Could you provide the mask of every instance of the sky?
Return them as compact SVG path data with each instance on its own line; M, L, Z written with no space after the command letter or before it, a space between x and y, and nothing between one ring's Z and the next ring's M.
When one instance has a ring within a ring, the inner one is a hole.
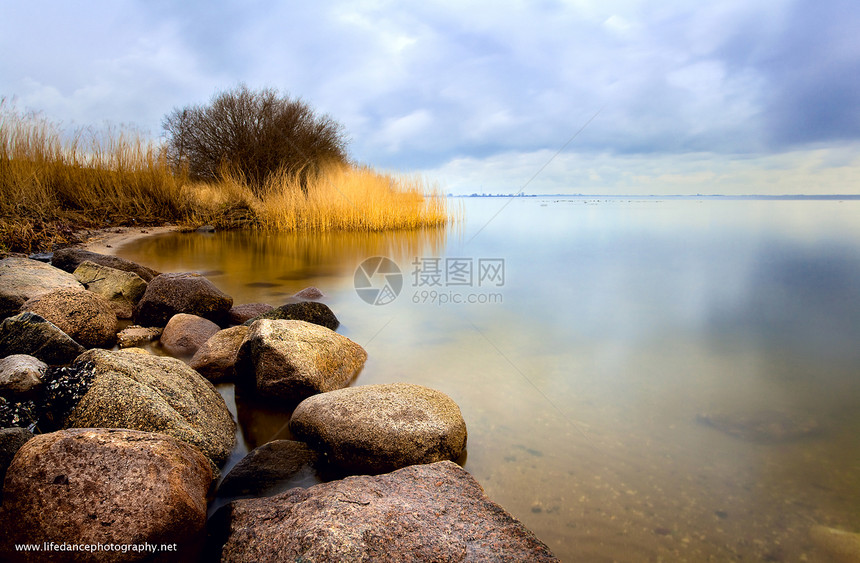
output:
M388 2L383 0L339 2L104 0L94 1L0 0L0 93L19 110L35 110L66 127L129 125L158 139L163 117L174 108L207 103L215 94L243 83L254 89L268 87L302 100L344 125L353 159L386 170L421 173L444 192L636 194L661 193L860 193L860 4L854 0L723 0L719 2L610 0L502 2Z

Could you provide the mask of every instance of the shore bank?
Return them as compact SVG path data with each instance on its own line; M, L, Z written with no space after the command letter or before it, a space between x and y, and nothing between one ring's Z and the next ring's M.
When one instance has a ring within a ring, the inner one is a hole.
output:
M179 226L173 225L163 225L165 226L145 227L121 227L104 229L91 232L79 246L86 250L97 253L113 255L119 247L144 237L182 230Z

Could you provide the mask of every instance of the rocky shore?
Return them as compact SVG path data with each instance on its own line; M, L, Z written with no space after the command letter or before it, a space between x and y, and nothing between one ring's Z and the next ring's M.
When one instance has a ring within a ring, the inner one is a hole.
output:
M0 260L0 482L2 486L0 559L26 561L293 561L556 561L544 543L484 494L477 482L455 462L466 449L466 424L456 403L440 391L402 382L351 387L368 358L364 348L336 331L340 323L315 288L307 288L281 306L236 303L203 275L185 272L163 273L93 249L69 248L38 257L10 257ZM291 414L290 431L299 441L275 440L252 451L221 479L221 469L236 445L236 421L213 383L234 383L238 392ZM304 474L331 475L329 482L272 495L274 487ZM144 347L155 340L168 355L154 355ZM130 548L110 549L103 546L160 546L156 552ZM222 507L206 520L216 498ZM42 546L39 552L22 550L24 544Z

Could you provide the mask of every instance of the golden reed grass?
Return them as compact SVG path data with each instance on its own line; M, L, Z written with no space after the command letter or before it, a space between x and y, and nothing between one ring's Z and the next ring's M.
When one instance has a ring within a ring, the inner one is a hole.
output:
M442 226L455 219L440 192L419 177L382 173L363 166L332 165L311 176L302 190L296 174L273 174L258 195L236 174L224 173L219 180L203 183L189 181L186 175L175 173L167 163L161 146L133 132L112 130L96 132L82 130L69 134L36 114L20 114L0 100L0 250L28 252L74 241L75 230L121 225L149 225L171 222L190 227L206 223L222 228L240 227L279 231L323 231L346 230L372 231Z

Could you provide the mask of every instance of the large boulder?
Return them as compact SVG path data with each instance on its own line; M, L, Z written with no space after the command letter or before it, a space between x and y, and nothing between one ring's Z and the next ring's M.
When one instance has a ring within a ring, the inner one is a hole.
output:
M46 543L82 545L103 545L178 544L168 556L168 560L181 561L195 560L195 548L199 546L206 521L207 495L213 476L210 463L196 448L163 434L120 429L74 429L36 436L22 446L8 470L5 484L3 510L5 553L14 556L14 544L27 543L41 545ZM86 562L151 560L154 555L150 552L128 551L56 552L44 559L29 559L25 554L21 560L41 560Z
M233 496L256 495L265 492L269 489L292 478L306 478L314 473L314 467L319 455L304 443L290 440L274 440L256 448L250 452L231 469L220 484L218 490L218 496Z
M488 498L472 476L451 461L408 467L386 475L352 477L303 489L295 488L273 497L235 501L217 513L213 522L227 538L221 553L221 562L333 561L506 561L553 562L558 561L548 547L521 523Z
M216 333L199 348L189 362L190 366L211 381L221 381L231 379L234 372L234 367L239 349L247 334L250 327L244 326L235 326Z
M29 440L34 437L32 432L24 428L0 428L0 500L2 500L2 494L3 484L7 470L18 450Z
M125 259L115 256L109 255L105 255L77 248L66 248L53 252L52 263L55 267L71 273L75 271L82 262L89 261L99 265L108 267L123 271L135 273L147 282L159 274L159 272Z
M8 257L0 261L0 318L5 318L18 312L25 301L31 298L55 289L66 288L84 289L82 285L72 275L57 268L39 261L18 257Z
M136 308L134 317L136 323L145 326L165 326L169 319L177 313L187 313L203 317L218 323L225 323L228 312L232 306L233 299L221 291L208 279L197 273L172 273L158 275L150 281L144 294Z
M453 400L442 392L418 385L405 383L395 383L364 386L337 390L307 398L296 407L290 422L290 429L294 436L322 452L330 462L344 470L355 473L381 473L410 465L457 459L465 449L467 436L466 426L459 408Z
M80 356L77 362L93 362L94 376L90 387L66 418L64 426L68 428L123 428L164 433L194 445L217 464L227 460L235 441L235 423L223 399L209 382L178 359L119 351L91 350Z
M240 325L246 322L272 310L274 306L264 303L246 303L248 304L234 305L228 313L228 317L230 324Z
M128 319L132 317L134 307L142 297L148 284L137 274L105 266L86 260L75 269L74 276L86 289L100 295L109 301L118 318L123 319Z
M52 323L42 317L31 312L24 312L15 316L4 319L0 325L0 356L6 356L16 354L29 354L51 365L59 365L71 363L77 356L84 352L85 348Z
M175 315L169 320L162 333L160 342L165 351L175 356L192 356L208 340L220 330L219 326L210 320L194 315L180 313Z
M340 324L339 321L329 307L322 303L307 301L293 303L288 303L273 309L243 323L249 325L258 320L264 319L275 320L298 320L313 323L327 328L331 330L336 330Z
M341 388L347 385L363 366L367 356L366 352L360 345L330 329L312 323L295 320L258 320L251 325L247 335L238 352L235 368L238 384L254 388L261 397L292 402L297 402L311 395Z
M37 394L42 384L42 380L48 367L44 362L32 356L24 354L14 354L0 360L0 396L15 399L32 397Z
M51 291L30 299L21 306L23 310L32 312L53 323L80 344L88 348L102 347L109 348L116 342L117 326L117 317L110 304L104 297L82 289L65 288Z

